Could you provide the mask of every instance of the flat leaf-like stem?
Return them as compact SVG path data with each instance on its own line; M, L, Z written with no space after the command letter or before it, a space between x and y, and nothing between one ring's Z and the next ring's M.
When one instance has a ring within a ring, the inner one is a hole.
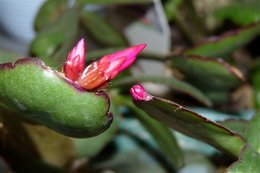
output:
M226 173L241 173L239 172L254 173L259 172L260 166L260 139L258 133L259 133L260 125L259 127L260 119L260 115L259 110L255 115L249 122L248 127L246 132L246 136L248 143L243 149L238 160L231 165L226 171Z
M233 51L236 49L245 45L249 42L255 37L260 34L260 22L253 24L243 28L237 30L233 30L223 34L219 36L214 36L209 38L205 40L200 44L190 49L185 52L186 55L197 55L209 57L224 57L228 55Z
M200 89L204 91L215 90L213 91L220 90L228 90L233 88L239 85L242 81L246 80L245 79L243 75L238 69L231 65L227 63L221 59L206 58L199 56L186 56L184 57L178 57L170 59L170 61L173 67L177 69L182 73L185 75L185 79Z
M255 173L259 172L260 166L260 156L258 152L252 147L250 145L246 145L243 149L239 158L238 161L235 162L225 170L225 173Z
M147 101L135 101L135 104L140 108L147 112L150 116L170 127L186 135L207 143L224 152L233 156L238 157L242 148L245 144L245 140L239 135L231 131L223 126L208 119L174 102L158 97L152 96L152 99Z
M82 88L76 83L64 77L58 72L44 65L42 61L36 58L26 58L18 60L15 64L10 63L0 64L0 105L21 112L21 116L27 119L44 125L56 131L69 136L76 137L88 137L97 135L108 128L112 121L112 116L109 110L110 104L108 95L102 91L94 92L88 92Z

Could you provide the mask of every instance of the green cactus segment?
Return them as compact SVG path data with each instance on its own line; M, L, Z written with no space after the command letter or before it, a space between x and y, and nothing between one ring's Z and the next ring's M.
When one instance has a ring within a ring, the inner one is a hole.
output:
M246 145L241 154L238 161L234 162L231 166L229 166L225 172L226 173L255 173L259 172L260 168L260 154L255 151L250 145Z
M247 133L247 138L248 142L250 145L251 146L260 154L260 136L256 134L260 133L259 132L260 128L260 112L258 111L250 121L248 126Z
M205 42L193 48L186 51L185 54L188 55L197 55L209 57L224 57L228 55L236 49L245 45L249 42L255 37L260 34L260 22L257 23L249 26L239 30L231 31L220 36L214 37L204 41Z
M196 56L191 56L187 57L173 58L171 62L174 67L175 68L185 75L185 79L200 89L208 91L212 90L216 91L217 90L228 90L233 88L237 86L244 80L244 76L242 74L239 70L220 59L204 58Z
M11 63L7 64L0 64L0 101L13 109L22 111L25 118L35 121L63 134L74 137L87 137L96 135L102 132L108 128L112 120L112 116L108 112L110 107L108 96L103 92L88 92L84 90L76 84L63 77L53 70L43 64L45 63L35 58L27 58L18 60L13 66Z
M245 143L244 139L239 135L229 130L221 125L210 120L174 102L161 98L157 97L153 97L153 99L146 101L134 101L137 106L145 111L152 117L164 124L186 135L207 143L222 151L234 156L238 157L240 152L243 147Z

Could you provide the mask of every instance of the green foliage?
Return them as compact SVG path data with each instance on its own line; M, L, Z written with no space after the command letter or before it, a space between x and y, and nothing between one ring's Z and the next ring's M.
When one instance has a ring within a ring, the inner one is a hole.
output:
M231 4L216 10L214 13L214 15L218 20L222 21L229 20L241 25L247 25L256 22L260 21L260 5L259 1L255 0L251 1L239 1L232 3Z
M106 22L106 20L99 16L94 13L84 11L81 16L82 18L82 23L83 25L96 40L102 44L108 46L122 46L126 45L125 41L121 34L113 28L112 27L109 23Z
M259 153L258 153L249 145L244 148L238 161L237 161L230 166L225 172L228 173L239 173L243 172L250 173L254 173L258 172L259 168L260 161L260 157Z
M246 138L247 135L246 135L248 127L248 121L244 120L237 120L233 119L230 119L220 122L219 123L229 129L245 138Z
M161 123L149 117L150 116L143 111L137 108L132 102L132 101L127 98L117 98L119 103L120 103L132 109L132 111L136 114L134 114L142 123L146 129L154 138L154 139L158 145L161 149L163 153L167 158L175 170L183 166L184 162L184 157L180 147L177 142L174 135L173 134L170 130L170 129L166 127Z
M250 120L242 120L249 117L244 115L240 116L235 114L246 108L252 110L260 108L260 67L258 63L259 54L258 45L260 32L259 13L259 4L258 0L225 1L223 6L223 1L210 2L200 1L166 0L162 2L171 31L172 40L171 50L163 55L144 53L137 59L156 60L165 65L167 69L167 76L147 74L140 76L141 66L136 62L136 67L122 74L121 78L116 79L109 84L109 90L103 89L106 93L102 91L88 92L80 88L76 82L69 81L59 72L51 68L62 66L67 55L77 40L84 37L89 51L87 63L126 47L128 43L123 32L128 25L137 20L149 25L151 21L145 19L143 15L153 4L153 0L76 0L74 5L69 4L67 0L47 0L40 9L35 19L34 26L37 34L30 46L29 54L34 57L41 58L43 62L37 59L28 59L20 60L14 64L0 64L0 164L9 164L12 172L82 172L82 168L90 168L84 172L102 171L107 169L116 172L151 172L155 162L159 172L163 172L163 168L169 172L180 170L187 158L192 157L194 153L198 154L195 148L188 148L179 136L174 134L174 130L195 139L210 145L222 152L238 160L227 168L226 173L254 173L259 171L259 112ZM136 83L157 84L167 86L170 91L165 92L158 88L151 86L154 91L163 95L148 101L135 101L136 107L129 98L128 89ZM122 121L128 114L145 128L153 140L148 140L142 136L142 132L138 135L128 133L122 134ZM0 50L0 63L14 62L22 56L5 50ZM208 118L209 113L215 111L219 112L216 118L221 117L221 111L234 114L231 120L225 120L217 123ZM191 110L194 106L209 110L202 116ZM151 144L157 150L150 152L148 162L143 157ZM121 151L131 145L131 141L137 141L133 152L129 149ZM112 112L116 120L109 129L112 118L110 112ZM82 162L78 157L88 157L89 162ZM124 143L118 142L123 136L129 139ZM93 137L85 139L75 139L67 136L78 137ZM109 96L113 104L110 110ZM218 169L219 163L214 163L214 167ZM203 154L204 161L209 156ZM170 98L173 102L160 97ZM210 17L213 21L205 21ZM186 109L183 105L191 107Z
M260 137L257 135L255 134L258 134L260 126L259 127L260 121L260 114L258 111L251 120L248 126L247 134L247 138L249 145L253 148L259 153L260 149Z
M45 62L47 64L51 65L55 65L59 64L63 61L64 61L67 56L69 48L71 47L72 42L75 38L77 33L78 20L77 19L79 16L79 12L76 8L74 9L70 9L54 22L52 23L47 27L40 31L38 35L36 37L31 44L31 48L30 52L35 56L42 58ZM58 56L57 57L57 53L59 55L60 53L63 55ZM49 58L52 57L52 59Z
M260 70L258 67L255 72L252 75L252 79L254 91L254 97L253 95L255 107L259 109L260 107L260 80L259 76L260 74Z
M185 75L186 79L187 80L199 88L204 90L227 90L235 87L239 85L244 79L243 75L234 67L224 62L220 59L202 58L203 57L191 56L187 57L173 58L171 62L173 66Z
M241 150L245 143L244 139L240 136L227 129L219 124L215 123L204 117L174 102L164 99L157 97L153 97L152 100L146 101L135 101L136 105L145 111L152 117L170 127L184 134L200 140L205 142L225 152L234 156L238 156Z
M36 19L34 23L35 27L35 30L38 31L42 30L45 27L51 23L57 20L62 14L63 13L67 10L67 0L59 0L57 1L49 0L45 2L39 11L36 17Z
M166 18L167 16L168 21L170 21L174 19L178 13L178 9L182 3L182 0L170 0L166 2L164 6L165 12Z
M30 58L20 60L15 63L15 67L12 67L11 64L7 64L1 65L0 74L0 97L3 104L24 112L20 115L28 119L43 124L52 129L68 136L83 137L96 135L108 128L111 122L111 118L107 115L109 108L108 97L103 93L96 93L84 92L75 86L77 85L71 83L54 71L45 66L42 61L35 59L28 59Z
M205 40L202 44L197 45L194 47L186 51L185 52L186 55L198 55L208 57L226 57L231 54L230 53L239 48L246 45L249 42L254 38L260 34L260 24L259 22L251 25L239 30L232 31L228 31L228 32L216 37L214 36Z

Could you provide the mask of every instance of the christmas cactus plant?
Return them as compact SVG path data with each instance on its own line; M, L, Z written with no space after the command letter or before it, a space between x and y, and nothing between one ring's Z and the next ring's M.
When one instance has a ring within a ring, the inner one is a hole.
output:
M259 104L260 78L259 43L260 27L259 2L253 0L249 2L242 1L238 3L231 1L210 3L206 0L202 3L195 1L171 0L161 1L172 33L173 44L168 52L164 54L146 52L152 43L148 41L137 45L130 45L125 35L125 28L137 20L141 26L149 30L149 23L143 15L154 4L153 0L76 0L73 5L66 0L55 1L47 0L40 9L35 19L34 27L37 34L29 47L28 55L18 56L0 51L0 170L12 172L69 172L73 173L84 172L148 172L197 172L256 173L259 169L260 156L259 149L260 138L258 134L260 125ZM164 73L157 74L157 70L159 66L164 68ZM161 65L148 67L152 63Z
M1 97L2 102L1 106L9 110L9 108L22 111L22 116L28 120L37 122L66 135L76 137L88 137L96 135L102 132L108 128L112 121L112 115L110 111L110 100L108 95L99 88L105 88L109 81L115 77L123 70L134 62L138 54L146 45L142 44L111 54L106 55L99 60L91 63L84 70L85 62L85 46L84 39L81 39L75 47L70 52L61 72L52 69L44 64L44 62L36 58L25 58L18 60L14 63L5 63L0 65Z

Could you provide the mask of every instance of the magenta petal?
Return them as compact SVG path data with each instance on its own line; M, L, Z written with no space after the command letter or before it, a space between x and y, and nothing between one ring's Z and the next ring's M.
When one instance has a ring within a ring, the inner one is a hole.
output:
M122 64L118 70L120 72L125 69L132 64L135 60L137 56L146 46L146 44L138 44L140 45L136 45L118 52L108 55L107 54L107 58L111 61L113 61L118 58L122 57L126 57L126 59L124 63Z
M152 99L154 97L152 96L146 92L143 86L139 84L137 84L135 85L130 89L130 93L131 93L134 100L141 101L148 101Z
M85 65L85 53L86 55L85 46L85 42L83 38L77 43L77 44L69 53L67 60L64 65L64 72L66 77L74 81L78 79L79 75L80 76L84 69Z
M106 85L107 83L115 77L123 70L132 64L135 60L137 56L146 46L146 44L140 44L115 53L103 56L101 59L90 64L89 65L82 73L78 79L78 83L84 88L88 90L95 90L102 86Z

